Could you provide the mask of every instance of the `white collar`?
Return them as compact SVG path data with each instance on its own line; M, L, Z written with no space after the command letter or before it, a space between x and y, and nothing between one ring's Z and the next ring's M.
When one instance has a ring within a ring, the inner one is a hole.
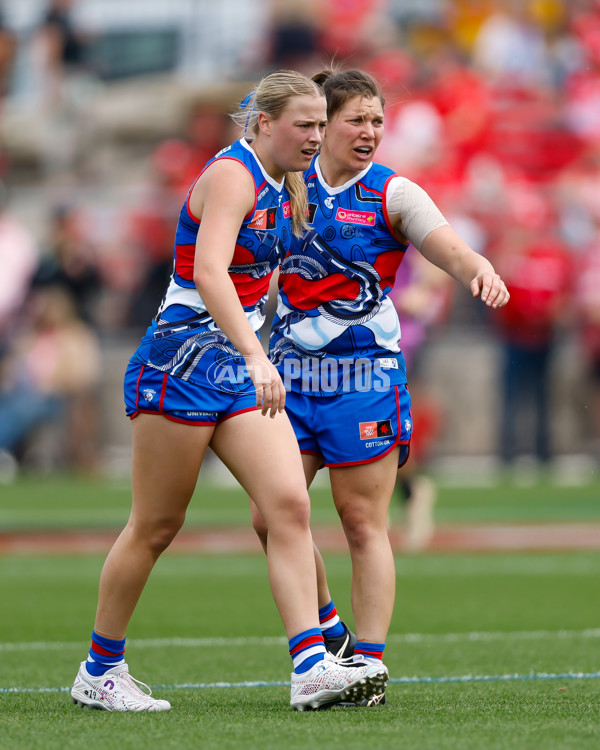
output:
M370 162L368 166L365 169L342 185L337 187L332 187L328 185L323 176L320 167L318 155L315 161L315 168L318 180L328 193L332 195L338 194L346 190L364 177L372 166L373 162Z
M263 166L259 158L249 142L243 136L240 140L241 145L247 149L253 156L257 163L262 173L266 180L277 192L281 192L284 186L285 178L280 182L275 181L266 171Z

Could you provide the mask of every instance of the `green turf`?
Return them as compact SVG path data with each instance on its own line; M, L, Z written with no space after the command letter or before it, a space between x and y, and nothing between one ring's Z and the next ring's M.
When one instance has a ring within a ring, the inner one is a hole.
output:
M127 481L96 480L57 476L46 477L25 476L13 485L0 486L0 530L87 528L119 528L126 522L130 504L130 487ZM442 523L529 521L600 521L600 480L585 485L573 487L558 486L548 482L522 487L506 482L486 488L438 486L439 497L435 509L436 520ZM188 511L187 527L249 523L249 514L246 495L240 488L215 486L200 479ZM337 519L328 489L319 487L311 490L313 523L336 523ZM402 507L397 497L392 506L392 514L401 519Z
M389 706L371 710L350 709L298 714L289 709L287 681L290 665L282 629L268 589L265 560L260 555L200 557L167 553L158 563L135 614L129 632L128 659L134 674L154 685L156 693L174 703L171 713L154 715L118 715L78 710L65 692L55 692L70 685L79 660L85 658L95 605L96 587L102 559L97 556L0 558L0 668L0 748L76 748L108 744L123 748L234 748L299 749L327 745L334 748L512 749L591 750L600 746L600 679L514 679L600 671L600 631L598 627L597 584L600 574L600 552L567 554L469 555L402 557L397 560L397 601L385 658L395 682L388 688ZM327 556L329 579L340 613L349 619L349 562L345 556ZM182 687L219 682L235 683L258 680L277 683L270 687ZM6 693L6 688L31 689L51 688L54 692ZM454 678L465 678L464 682L442 682Z
M545 676L600 672L600 629L597 600L600 552L552 554L400 556L397 560L397 601L385 658L392 675L388 707L366 711L356 709L300 714L289 710L287 681L290 665L281 625L268 588L265 559L261 555L201 557L168 553L157 564L130 626L128 656L133 673L152 684L158 694L172 701L174 710L160 715L117 715L77 710L65 690L72 682L78 661L86 657L102 557L29 556L0 558L0 748L79 748L103 743L122 748L221 748L302 750L326 744L332 748L514 749L575 750L600 748L600 678L540 679ZM128 482L25 476L12 486L0 486L0 529L118 528L126 521L131 497ZM566 488L547 482L523 488L506 482L487 488L440 486L435 518L441 523L531 521L600 521L600 483ZM212 486L200 480L188 514L187 526L248 524L247 501L242 490ZM349 561L345 555L326 558L330 583L340 614L350 620ZM313 491L313 523L337 522L328 490ZM259 680L276 684L270 687L185 688L181 686ZM392 513L402 516L399 502Z

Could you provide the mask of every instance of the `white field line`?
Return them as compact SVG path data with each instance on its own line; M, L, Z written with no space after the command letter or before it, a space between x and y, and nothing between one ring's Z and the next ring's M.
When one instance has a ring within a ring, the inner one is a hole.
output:
M600 639L600 628L593 629L549 631L545 630L504 632L498 631L480 631L463 633L429 634L422 633L390 634L385 642L394 644L407 643L411 644L420 643L430 644L441 643L522 641L543 639L551 640L586 639ZM216 638L176 638L154 639L128 639L128 647L145 648L197 648L287 645L287 640L283 637L252 637ZM13 652L76 649L87 649L90 641L76 641L74 642L0 642L0 652Z
M410 684L439 684L489 682L551 681L553 680L600 679L600 672L594 672L586 673L573 671L562 673L542 673L491 675L467 675L434 677L420 676L393 678L389 680L389 684L405 685ZM168 685L153 685L152 690L184 690L217 689L269 687L288 687L290 682L278 681L255 681L234 683L226 682L202 683L188 683ZM69 693L71 687L58 687L24 688L19 687L5 688L0 688L0 695L17 694L32 694Z

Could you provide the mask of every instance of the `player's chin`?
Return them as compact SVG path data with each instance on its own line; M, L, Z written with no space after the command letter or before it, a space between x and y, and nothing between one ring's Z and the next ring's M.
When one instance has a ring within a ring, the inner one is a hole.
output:
M301 151L299 155L299 159L303 165L302 168L303 169L307 168L311 163L313 159L319 151L316 149L306 149Z

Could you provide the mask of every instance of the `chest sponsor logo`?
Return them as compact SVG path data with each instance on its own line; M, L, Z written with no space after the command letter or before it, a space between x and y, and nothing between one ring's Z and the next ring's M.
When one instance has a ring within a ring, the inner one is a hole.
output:
M289 201L288 201L284 203L282 207L284 219L285 217L286 219L291 217L291 206Z
M248 228L253 229L258 229L262 230L269 229L275 229L277 224L276 221L276 207L265 209L260 209L255 212L250 223L248 224Z
M374 226L375 222L375 212L370 212L350 210L341 208L338 208L336 215L336 220L352 224L356 224Z
M333 204L334 198L332 197L327 197L324 201L324 205L328 208L330 209L333 208Z
M381 421L365 422L359 422L360 438L362 440L370 440L380 438L385 438L390 437L393 433L390 420L379 420Z

